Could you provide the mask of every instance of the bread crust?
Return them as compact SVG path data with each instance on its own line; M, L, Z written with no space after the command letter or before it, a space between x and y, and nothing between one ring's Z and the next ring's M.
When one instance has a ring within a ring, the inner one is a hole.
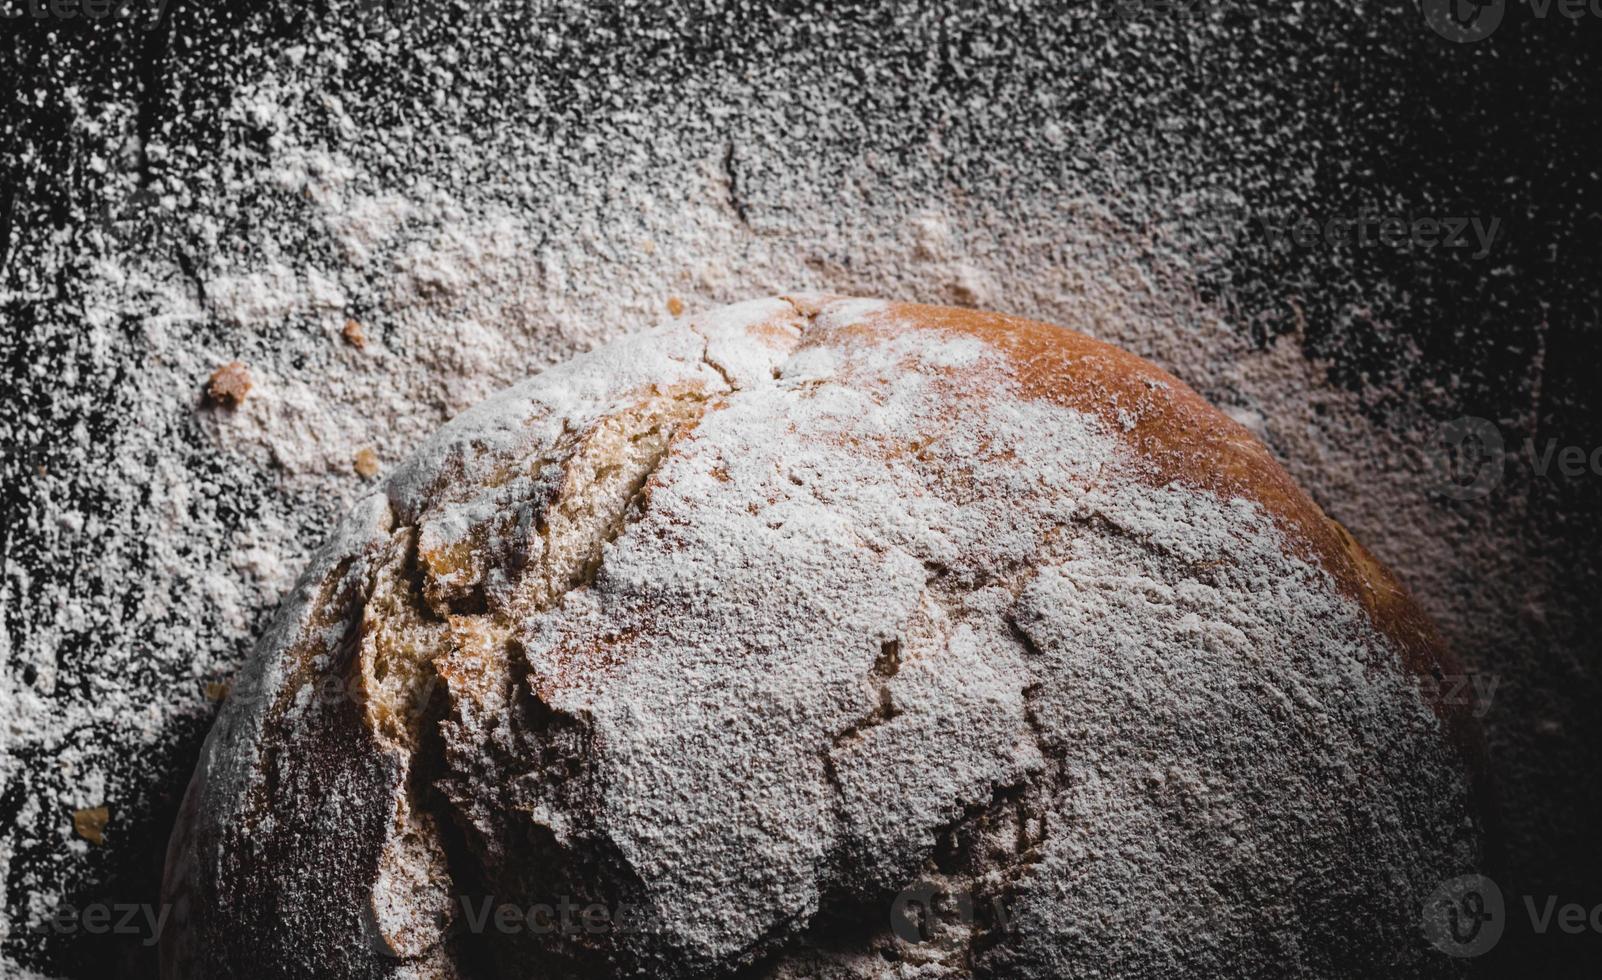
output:
M559 428L594 438L596 420L629 411L669 421L656 463L673 457L698 424L667 401L704 400L716 412L728 398L814 350L849 361L859 351L900 343L915 350L929 337L972 339L1000 357L1020 399L1091 417L1125 449L1120 476L1158 490L1172 486L1258 507L1278 529L1290 554L1325 573L1395 650L1397 668L1413 678L1438 678L1460 672L1426 616L1391 574L1299 488L1259 441L1177 379L1132 354L1064 328L996 313L808 294L755 303L678 326L623 350L614 363L549 379L580 407L563 409L527 384L497 410L458 422L376 496L361 503L286 601L205 747L169 847L165 899L175 904L174 928L162 938L163 976L292 975L302 965L268 966L240 958L252 945L288 949L326 976L455 976L468 968L420 938L428 923L365 925L373 946L350 945L352 909L369 909L385 869L399 860L425 891L436 869L414 840L424 827L446 851L469 846L421 810L419 781L431 778L412 762L444 711L507 711L490 679L514 672L496 653L515 623L551 608L561 589L536 602L475 554L508 551L483 536L528 534L509 517L437 548L428 537L461 488L516 483L497 446L529 438L533 420L561 417ZM409 729L377 720L387 681L373 674L386 626L371 612L384 570L407 563L417 633L452 649L432 668L448 689L448 706L430 697ZM1468 778L1470 812L1483 806L1486 791L1478 730L1466 705L1427 698ZM942 376L952 424L990 404L992 381L954 369ZM627 636L611 636L584 655L578 685L626 668ZM583 455L582 442L558 433L563 473L535 509L572 492L572 461ZM309 680L334 676L353 694L308 714L304 703ZM541 699L557 704L566 681L528 679ZM642 506L658 483L650 474L629 506ZM582 557L562 576L594 575ZM460 634L477 628L490 637L464 642ZM471 825L473 800L455 802ZM318 808L333 799L340 812Z
M1004 314L932 305L889 303L885 316L863 330L883 330L891 321L906 330L938 330L977 337L1008 356L1026 395L1100 417L1150 469L1140 476L1154 485L1176 482L1225 498L1237 497L1254 502L1275 518L1292 545L1331 574L1345 594L1360 603L1380 629L1399 646L1408 669L1421 679L1461 674L1461 668L1432 623L1403 585L1338 522L1329 516L1302 490L1259 440L1177 378L1134 354L1070 329ZM1436 701L1433 706L1468 746L1476 742L1476 725L1466 705ZM1133 416L1134 426L1124 427L1121 418Z

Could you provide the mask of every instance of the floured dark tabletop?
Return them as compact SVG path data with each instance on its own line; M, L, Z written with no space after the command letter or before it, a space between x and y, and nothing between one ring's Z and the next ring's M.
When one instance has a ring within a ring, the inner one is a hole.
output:
M1416 592L1468 669L1443 683L1477 700L1499 789L1508 937L1480 963L1490 975L1594 975L1602 934L1532 926L1524 904L1602 904L1598 765L1602 427L1594 378L1602 364L1600 18L1512 7L1489 37L1447 39L1412 4L1348 3L1260 9L1218 1L1103 5L791 4L340 2L215 6L140 0L119 9L8 0L4 149L0 194L4 615L0 669L0 976L154 976L161 854L208 723L260 626L345 506L443 421L489 393L600 341L674 313L797 288L974 306L1067 324L1152 358L1258 434L1305 488ZM1501 466L1477 482L1435 465L1462 432L1501 441Z

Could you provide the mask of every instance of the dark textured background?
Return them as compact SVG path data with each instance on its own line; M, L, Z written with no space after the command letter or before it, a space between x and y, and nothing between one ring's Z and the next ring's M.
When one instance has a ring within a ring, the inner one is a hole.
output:
M818 179L826 181L871 148L889 169L938 122L950 143L973 148L946 156L942 184L977 189L1068 173L1077 187L1134 180L1167 196L1224 186L1242 199L1253 231L1201 271L1205 298L1259 345L1290 333L1352 390L1429 391L1437 411L1496 419L1508 441L1602 447L1597 390L1602 338L1602 16L1572 21L1514 6L1490 39L1452 45L1426 28L1416 7L1369 2L1268 12L1214 2L1130 12L1058 5L833 5L828 18L802 18L794 4L650 2L577 8L529 2L523 27L557 26L563 48L536 69L514 58L463 84L513 94L537 79L555 108L520 120L532 132L613 111L575 80L617 74L669 92L682 80L757 77L774 60L804 63L820 78L838 78L826 104L793 106L795 118L831 121ZM362 11L330 3L216 6L173 0L156 24L20 19L6 23L0 194L0 264L4 280L0 422L6 434L0 550L8 575L28 583L4 608L4 628L17 648L48 597L76 589L124 596L130 633L160 627L132 616L142 567L103 564L90 541L67 563L39 545L39 520L65 501L46 498L40 469L65 477L73 507L119 521L128 503L99 499L97 475L141 413L123 394L134 364L85 349L59 324L79 302L91 244L73 249L87 215L103 212L109 191L74 115L99 98L131 103L139 130L193 151L197 168L239 146L215 115L253 49L291 44L313 24L351 20ZM1485 719L1509 830L1503 892L1602 904L1602 688L1596 677L1602 625L1602 475L1538 481L1517 467L1490 498L1459 503L1461 534L1512 523L1543 563L1531 622L1515 638L1466 622L1441 624L1467 661L1523 693ZM72 901L154 901L166 831L208 719L176 721L161 755L122 760L146 787L114 844L77 863L59 861L51 835L24 836L10 874L57 869ZM1272 248L1260 225L1265 218L1364 213L1500 216L1503 232L1488 262L1440 250ZM134 941L15 935L6 954L51 976L149 976L154 959ZM1509 937L1484 966L1500 975L1593 976L1602 964L1602 936L1523 935L1515 907ZM390 109L433 83L357 53L345 105L361 131L383 132ZM223 520L246 523L266 489L220 469L193 431L174 431L196 447L189 465L232 487ZM795 176L768 167L760 153L730 172L744 210L760 223L771 188ZM86 629L54 651L67 683L87 684L106 638ZM443 34L484 28L455 7L425 17L402 10L398 20L422 48ZM736 112L716 122L743 146L785 140L772 115ZM1047 157L1033 135L1049 120L1099 136ZM948 117L947 108L969 98L1000 106L1013 129ZM84 423L102 458L63 455L53 434ZM249 202L223 225L222 249L252 249ZM0 785L0 833L12 833L27 791ZM503 107L459 121L469 134L505 126ZM185 268L206 260L183 238L142 247L172 248ZM79 396L66 404L54 379L73 367ZM1024 96L1044 88L1058 95L1049 112ZM1378 397L1369 406L1381 425L1395 406ZM219 628L212 640L245 648Z

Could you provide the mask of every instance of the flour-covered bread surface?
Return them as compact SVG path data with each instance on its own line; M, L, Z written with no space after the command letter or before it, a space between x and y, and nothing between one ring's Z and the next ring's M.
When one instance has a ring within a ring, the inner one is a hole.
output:
M1482 836L1474 730L1461 709L1428 697L1428 680L1450 670L1427 622L1392 578L1291 482L1262 445L1178 381L1138 358L1064 328L975 311L818 296L744 302L637 333L542 372L455 419L350 513L275 616L209 737L168 853L166 978L995 978L1452 975L1458 965L1426 944L1419 905L1441 881L1479 869Z

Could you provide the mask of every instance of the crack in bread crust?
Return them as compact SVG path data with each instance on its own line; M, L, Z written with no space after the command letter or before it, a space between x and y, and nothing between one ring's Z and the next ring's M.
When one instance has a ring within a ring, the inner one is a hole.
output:
M508 523L504 511L492 512L484 523L432 536L433 550L423 551L432 515L396 533L392 558L379 568L362 615L364 639L359 660L369 729L406 756L406 792L396 803L395 822L382 852L372 908L374 939L397 958L449 976L452 961L470 955L446 939L457 933L463 882L484 880L481 867L462 868L463 863L483 864L485 847L471 847L471 839L447 841L447 829L457 818L448 796L434 784L451 778L448 739L425 736L424 725L461 729L464 713L482 710L485 688L496 688L500 699L531 698L526 684L513 679L512 620L552 608L569 592L589 586L599 571L605 547L623 533L628 519L644 510L647 483L676 440L692 429L708 403L698 390L652 396L601 418L571 442L566 458L546 455L517 467L530 474L560 473L552 488L505 473L508 491L532 486L537 496L509 509L518 519ZM509 545L495 538L520 532L525 543ZM497 553L513 559L498 569L490 561ZM452 588L465 574L475 589Z
M211 972L242 972L246 945L283 951L284 965L251 965L261 976L612 977L888 978L910 969L930 978L1058 976L1068 962L1140 976L1268 964L1285 950L1264 939L1262 917L1307 915L1323 901L1282 869L1301 865L1340 883L1343 900L1389 908L1442 870L1476 860L1475 773L1451 735L1463 726L1404 686L1408 671L1435 660L1400 592L1271 467L1268 457L1154 368L1068 332L1002 317L825 297L790 297L719 311L585 355L457 420L389 485L388 518L357 534L291 640L270 638L289 668L266 681L271 707L229 709L173 847L207 903L190 929L211 943ZM534 932L473 926L481 901L639 909L648 928ZM1429 970L1390 919L1352 926L1375 937L1366 948L1310 933L1298 964L1313 973L1360 969L1368 955ZM928 910L922 939L909 940L889 913L909 890L926 886L957 896ZM356 684L352 704L306 705L307 683L329 669ZM248 827L227 825L237 795L255 800ZM168 976L199 975L173 955ZM279 920L289 896L306 907Z

